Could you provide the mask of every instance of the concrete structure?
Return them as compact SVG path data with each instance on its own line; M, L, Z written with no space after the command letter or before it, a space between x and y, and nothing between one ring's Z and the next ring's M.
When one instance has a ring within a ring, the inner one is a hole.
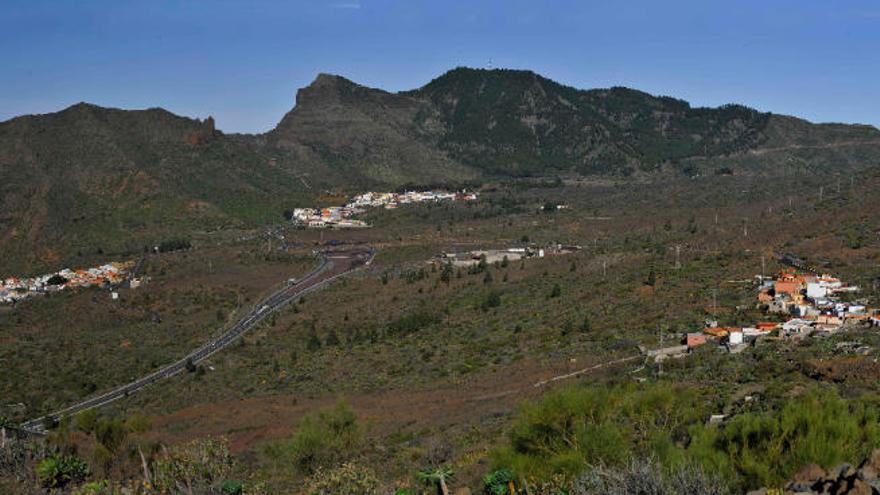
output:
M679 357L684 355L688 352L689 348L687 345L678 345L662 348L649 350L645 353L649 357L653 357L656 363L671 357Z
M728 335L728 342L732 345L743 344L743 331L731 331Z
M816 299L825 298L828 292L828 290L822 283L818 282L812 282L807 284L807 297L815 300Z

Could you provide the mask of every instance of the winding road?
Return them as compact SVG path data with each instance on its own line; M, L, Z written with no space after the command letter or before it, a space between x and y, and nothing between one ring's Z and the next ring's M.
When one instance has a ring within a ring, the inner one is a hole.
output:
M45 432L45 424L54 422L62 418L74 415L82 411L102 406L125 397L157 382L169 378L194 365L208 358L231 344L269 315L288 303L297 299L308 293L322 288L336 279L348 274L371 261L376 253L371 249L359 249L361 250L327 251L321 253L321 261L316 268L292 285L288 285L259 302L247 313L218 336L192 351L181 359L139 379L97 396L21 424L21 429L33 433L40 434Z

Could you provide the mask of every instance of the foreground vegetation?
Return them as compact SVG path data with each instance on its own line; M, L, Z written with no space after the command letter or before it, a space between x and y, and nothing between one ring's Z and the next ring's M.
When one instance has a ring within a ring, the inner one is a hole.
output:
M0 360L16 379L6 382L0 414L16 422L115 385L194 346L266 291L313 266L312 250L331 239L375 245L380 253L370 268L270 317L237 345L146 394L137 394L102 410L98 418L76 418L60 426L46 442L24 443L5 459L1 488L8 492L93 490L148 490L264 493L395 493L432 493L443 486L498 493L529 489L529 493L614 493L649 482L671 494L685 486L736 491L759 486L779 486L806 462L830 467L842 461L857 462L877 445L878 333L866 328L803 342L767 342L734 356L708 345L661 367L640 358L541 386L535 384L596 364L639 355L638 348L670 344L711 317L725 326L764 318L754 305L753 274L776 269L772 255L790 250L864 288L860 297L876 303L876 198L866 193L879 185L876 175L817 197L818 185L833 179L798 175L767 181L717 176L651 185L547 179L486 184L479 203L417 206L370 213L376 228L354 232L284 231L288 245L257 231L223 243L208 235L193 237L190 249L152 255L145 266L151 282L114 303L100 291L61 295L0 312ZM425 262L441 251L559 243L583 246L576 254L456 269ZM848 341L870 348L866 356L852 352ZM727 415L722 425L706 425L711 414ZM568 209L538 211L546 204L566 204Z

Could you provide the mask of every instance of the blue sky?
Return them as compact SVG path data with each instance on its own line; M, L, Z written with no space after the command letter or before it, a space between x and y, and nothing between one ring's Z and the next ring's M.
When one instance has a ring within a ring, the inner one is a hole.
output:
M124 108L163 107L177 114L203 118L213 114L218 127L228 132L260 132L270 129L292 107L296 89L308 84L319 72L338 73L362 84L394 91L418 87L454 66L523 68L532 70L563 83L582 88L622 85L710 106L736 102L773 112L797 115L815 121L861 122L880 126L880 2L811 0L663 1L424 1L414 0L240 1L2 0L0 10L0 121L20 114L53 112L80 101Z

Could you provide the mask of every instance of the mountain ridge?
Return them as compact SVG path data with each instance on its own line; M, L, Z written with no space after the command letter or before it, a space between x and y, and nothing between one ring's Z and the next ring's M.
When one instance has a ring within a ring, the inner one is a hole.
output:
M837 173L874 165L880 155L880 131L868 125L819 124L736 105L711 108L693 107L683 100L620 87L584 90L563 85L530 71L455 68L415 89L395 93L363 86L341 76L323 73L297 92L296 103L270 132L258 134L228 134L216 129L213 118L196 119L177 115L162 108L123 110L79 102L55 113L21 116L0 123L0 244L7 266L25 263L37 264L58 252L133 251L148 243L205 228L247 227L277 221L285 209L312 204L320 192L420 186L456 187L499 179L550 176L674 177L724 173L771 175L779 173L781 163L813 173Z

